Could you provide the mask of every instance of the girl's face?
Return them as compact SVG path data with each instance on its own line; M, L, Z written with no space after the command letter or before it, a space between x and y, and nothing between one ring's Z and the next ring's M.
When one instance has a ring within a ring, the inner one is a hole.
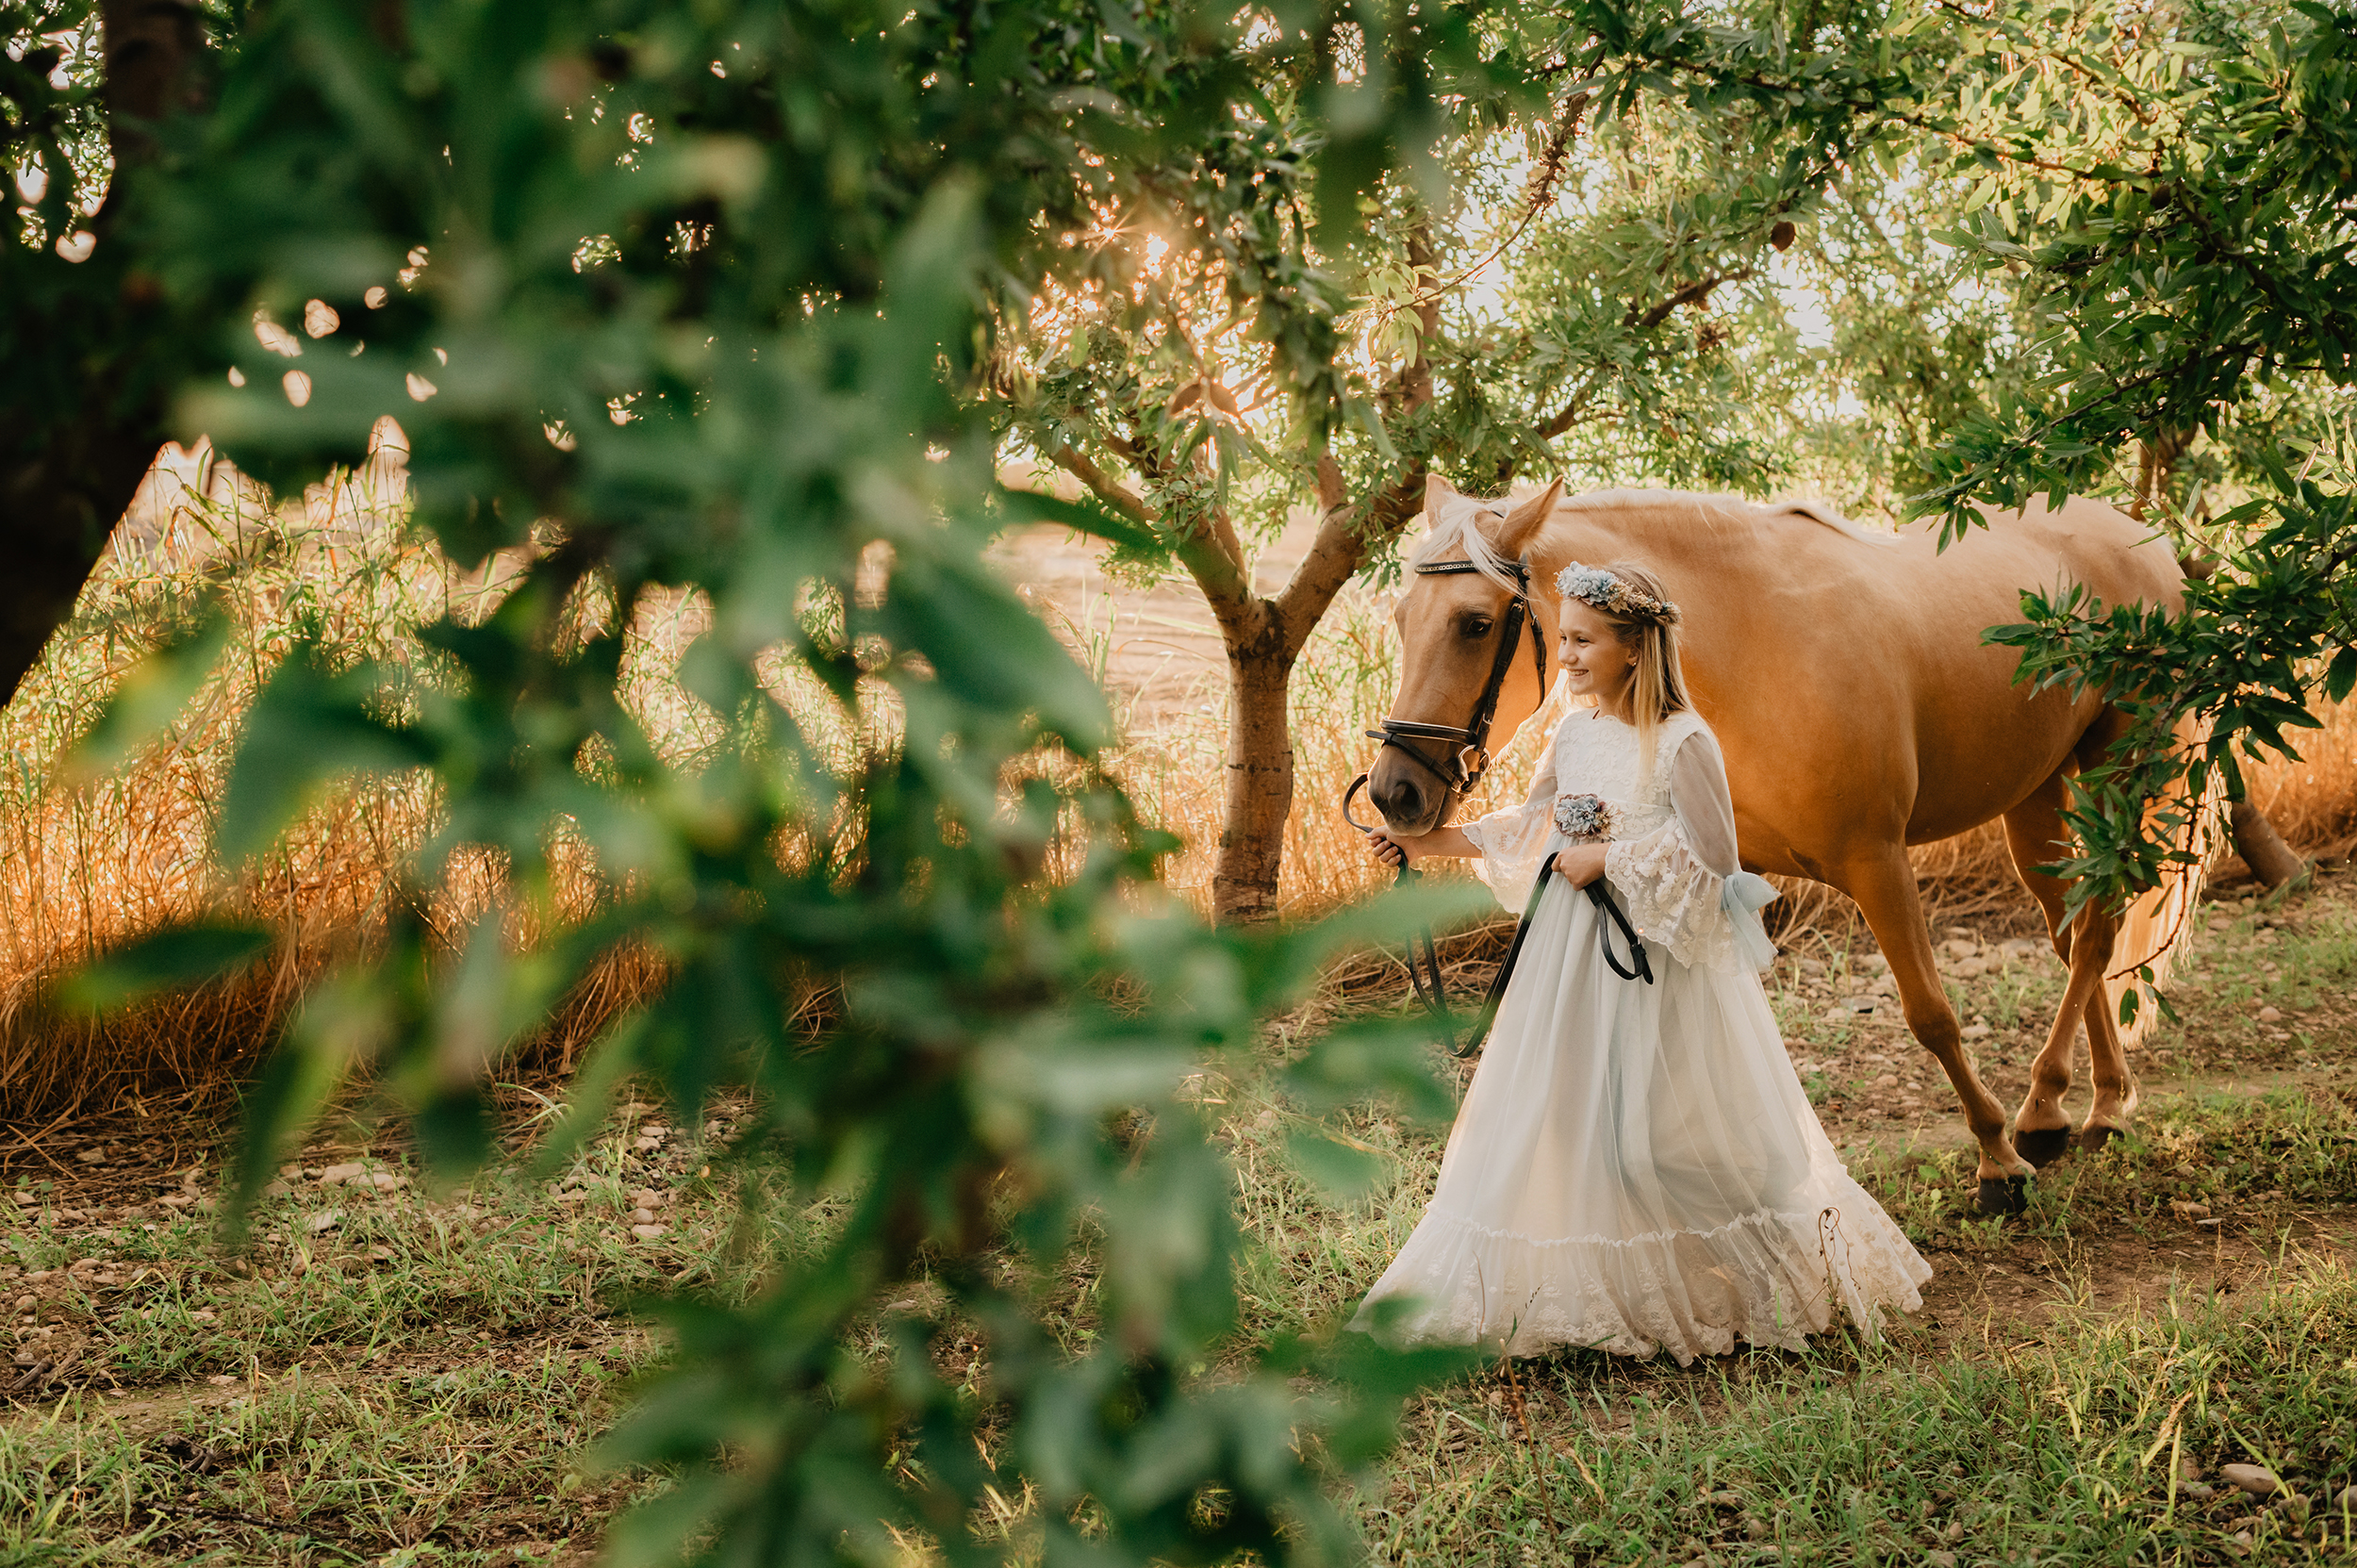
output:
M1592 698L1608 713L1617 710L1628 687L1638 658L1637 649L1622 641L1620 626L1583 601L1566 598L1562 602L1561 633L1558 657L1573 695Z

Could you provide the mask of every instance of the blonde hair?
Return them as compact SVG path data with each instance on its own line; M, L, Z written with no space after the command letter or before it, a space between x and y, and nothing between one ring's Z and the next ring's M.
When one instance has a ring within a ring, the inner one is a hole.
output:
M1624 647L1633 647L1638 654L1627 694L1628 719L1638 734L1642 766L1648 778L1654 770L1660 726L1671 717L1690 707L1682 670L1675 623L1669 619L1624 618L1599 608L1597 612L1613 624ZM1601 569L1653 601L1667 603L1670 598L1657 578L1644 567L1626 561L1611 563Z

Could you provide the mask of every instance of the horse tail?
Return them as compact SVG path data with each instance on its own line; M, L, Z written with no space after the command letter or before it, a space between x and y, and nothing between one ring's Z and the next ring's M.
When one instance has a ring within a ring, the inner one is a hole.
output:
M2105 979L2106 1000L2116 1019L2124 998L2132 992L2142 993L2133 1019L2121 1027L2122 1044L2133 1048L2151 1033L2159 1015L2151 991L2167 981L2179 955L2185 951L2195 929L2195 915L2211 867L2225 840L2227 815L2224 782L2215 771L2195 802L2183 784L2154 806L2155 813L2183 813L2183 820L2172 834L2173 846L2189 854L2156 886L2132 900L2119 929L2114 966ZM2191 732L2181 726L2181 743L2192 744Z

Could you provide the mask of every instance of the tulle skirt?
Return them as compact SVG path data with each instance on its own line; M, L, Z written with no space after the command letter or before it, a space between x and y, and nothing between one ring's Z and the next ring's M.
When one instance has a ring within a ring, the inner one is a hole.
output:
M1351 1325L1408 1341L1471 1343L1520 1356L1573 1345L1640 1356L1666 1349L1682 1363L1746 1343L1796 1348L1830 1324L1836 1301L1871 1335L1883 1309L1914 1310L1931 1269L1887 1214L1847 1174L1790 1066L1759 980L1748 970L1687 967L1650 945L1655 985L1619 979L1602 961L1595 932L1600 916L1583 890L1548 883L1490 1040L1451 1133L1434 1196L1422 1220Z

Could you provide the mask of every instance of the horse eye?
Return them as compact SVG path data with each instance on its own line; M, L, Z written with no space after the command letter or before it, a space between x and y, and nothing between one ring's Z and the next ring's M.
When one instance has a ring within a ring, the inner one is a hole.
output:
M1492 628L1493 621L1487 616L1475 615L1467 617L1463 622L1463 635L1470 638L1485 637Z

